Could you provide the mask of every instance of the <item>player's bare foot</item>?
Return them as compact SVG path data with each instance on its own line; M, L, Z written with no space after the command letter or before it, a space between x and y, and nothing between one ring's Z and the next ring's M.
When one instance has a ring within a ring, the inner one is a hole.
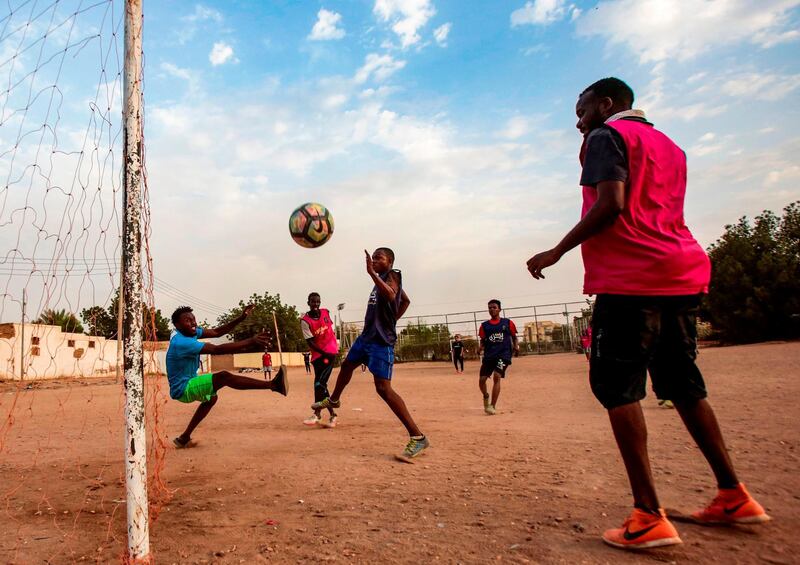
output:
M173 439L173 444L176 449L180 449L191 448L196 446L196 442L195 442L189 438L183 438L183 436L179 436Z

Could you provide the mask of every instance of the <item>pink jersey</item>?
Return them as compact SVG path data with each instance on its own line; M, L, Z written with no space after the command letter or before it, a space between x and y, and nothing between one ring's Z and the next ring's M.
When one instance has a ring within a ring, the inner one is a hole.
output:
M301 320L307 325L304 329L304 337L307 339L312 339L315 346L323 351L332 355L336 355L339 349L331 318L330 313L327 309L320 309L320 316L316 320L310 317L307 312ZM318 359L321 355L318 351L311 349L311 361Z
M625 208L612 226L582 243L582 252L585 270L584 293L589 294L656 295L687 295L707 292L710 279L710 262L705 252L692 235L684 221L684 200L686 188L686 157L682 150L665 135L647 123L621 119L607 123L623 137L627 151L629 173L626 188ZM583 186L583 217L598 199L596 188Z

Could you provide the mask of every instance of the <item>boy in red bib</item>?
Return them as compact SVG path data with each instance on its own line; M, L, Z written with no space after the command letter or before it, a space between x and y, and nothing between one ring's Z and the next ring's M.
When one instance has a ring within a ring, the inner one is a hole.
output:
M696 318L702 294L707 292L710 278L710 261L685 224L683 212L687 173L685 154L669 137L655 129L640 110L632 110L633 92L622 80L607 77L591 85L580 96L576 106L577 126L585 137L581 151L583 203L582 219L555 248L532 256L527 265L533 278L544 278L541 270L556 263L569 250L581 244L585 273L584 293L597 295L591 324L590 381L593 393L607 410L633 491L634 510L622 527L604 532L604 542L628 550L682 543L677 531L667 518L657 498L647 451L647 432L640 401L645 395L646 374L649 370L657 397L671 400L712 469L719 488L718 496L705 508L692 514L695 520L706 523L756 523L770 520L762 507L749 494L735 472L707 394L702 376L696 365Z
M320 402L330 395L327 386L339 348L329 310L320 308L321 300L319 293L313 292L308 295L307 303L310 310L301 318L301 329L311 352L311 363L314 369L314 389L315 403ZM316 408L312 416L302 423L310 426L323 425L320 414L322 409ZM326 427L336 427L337 416L333 406L327 406L330 418Z

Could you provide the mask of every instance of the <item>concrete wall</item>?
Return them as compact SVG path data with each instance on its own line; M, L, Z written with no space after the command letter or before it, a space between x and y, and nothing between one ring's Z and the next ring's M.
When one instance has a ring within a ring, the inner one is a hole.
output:
M33 380L72 377L102 377L115 375L117 367L117 341L98 336L89 336L85 334L62 332L60 327L40 324L25 324L23 332L22 324L0 324L0 379L11 380L20 380L24 372L24 380ZM167 342L160 343L146 343L145 358L145 372L150 373L164 372ZM23 372L19 371L22 364Z
M262 365L261 359L262 353L258 352L254 353L233 354L233 364L234 368L256 368L260 369ZM284 365L291 366L304 366L302 353L296 352L284 352L282 355ZM280 357L278 352L270 352L272 359L273 366L278 366L280 363Z
M0 324L0 380L20 380L20 361L24 354L24 380L31 380L76 377L106 377L115 375L117 364L117 341L97 336L62 332L60 327L37 324L24 324L24 342L21 324ZM261 368L261 352L215 356L201 355L201 372L247 368ZM165 361L168 342L146 342L144 356L146 373L166 373ZM283 353L283 363L290 366L304 366L302 353ZM281 362L278 352L270 352L275 367Z

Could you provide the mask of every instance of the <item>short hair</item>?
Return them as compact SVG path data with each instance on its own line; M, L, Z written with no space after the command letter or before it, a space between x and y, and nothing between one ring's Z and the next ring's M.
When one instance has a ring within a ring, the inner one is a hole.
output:
M395 257L393 250L387 247L380 247L375 250L377 252L382 252L387 255L391 263L394 263Z
M489 299L488 305L495 304L499 307L497 308L502 308L501 302L497 299L491 299L490 301Z
M172 313L171 318L172 324L176 326L182 314L194 312L192 308L188 306L180 306Z
M320 294L317 292L312 292L308 294L307 301L311 299L311 298L315 296L319 298L320 298Z
M589 86L581 93L579 97L589 92L593 92L596 97L607 97L630 108L632 107L634 100L634 93L630 86L620 79L613 77L608 77L599 80Z

